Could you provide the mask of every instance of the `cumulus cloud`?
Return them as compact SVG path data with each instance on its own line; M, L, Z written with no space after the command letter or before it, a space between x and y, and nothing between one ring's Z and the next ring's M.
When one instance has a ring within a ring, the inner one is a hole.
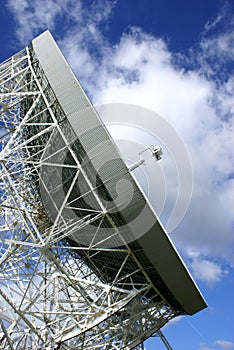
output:
M233 262L233 222L234 212L232 203L234 186L233 175L234 156L233 151L233 139L234 123L232 102L234 94L231 80L217 86L213 80L207 78L198 70L186 71L173 65L173 57L162 40L143 33L140 29L135 28L129 33L124 35L107 58L103 59L100 69L99 83L98 90L91 90L96 103L120 102L137 104L149 108L166 117L180 134L183 138L190 153L194 172L194 192L190 209L183 223L174 234L174 238L182 247L195 246L205 254L221 256Z
M33 38L34 34L41 30L43 27L47 28L51 30L54 28L56 19L66 8L68 0L60 1L51 1L41 0L33 2L26 0L18 0L20 1L8 0L8 7L13 13L18 23L18 26L16 31L16 35L18 39L22 44L26 44Z
M42 31L48 29L52 31L56 29L58 25L63 27L64 32L69 32L71 27L73 32L79 25L80 37L84 37L84 32L86 35L86 39L90 38L89 34L92 33L93 36L96 32L96 25L106 20L115 4L115 0L109 1L108 0L102 1L94 1L88 11L83 9L83 4L81 0L38 0L34 2L27 0L20 0L16 1L12 0L8 0L7 5L8 9L13 13L18 25L16 31L16 35L21 44L26 45L34 36L39 34Z
M224 59L226 60L232 58L234 53L234 34L232 33L224 33L226 34L222 34L217 37L209 39L204 40L201 42L201 46L204 51L210 56L217 57L220 59Z
M223 269L222 269L220 265L205 258L202 258L198 257L200 258L195 258L190 265L192 273L195 279L205 282L207 285L212 286L216 283L220 281L224 275L228 274L227 270Z
M203 350L221 350L219 349L226 350L230 350L234 348L234 343L230 341L226 340L218 340L213 343L215 344L209 345L201 344L200 348L198 349Z
M199 349L200 350L217 350L213 347L209 347L205 345L201 345Z
M64 25L64 30L58 42L82 84L95 104L118 102L136 104L155 111L167 119L182 137L191 156L194 174L194 191L190 208L182 223L171 237L190 259L192 250L202 252L202 258L194 259L191 266L197 278L212 284L219 281L225 274L220 264L213 262L213 258L220 257L234 264L233 249L234 211L233 202L234 180L234 156L233 152L234 112L233 102L234 94L234 74L226 74L223 64L228 64L233 56L233 31L214 32L216 28L226 19L223 13L207 26L199 47L191 50L190 57L186 57L170 52L164 40L144 32L141 28L132 27L127 33L123 33L119 41L114 45L110 44L104 34L108 27L108 22L116 2L112 1L97 1L87 10L82 1L65 0L61 1L46 1L40 0L32 3L27 0L14 1L9 0L8 4L19 24L16 34L22 43L47 27L52 30L58 25L58 18ZM69 21L63 17L70 13ZM206 277L202 269L207 271Z
M216 343L221 349L226 350L233 349L234 347L234 343L230 341L224 340L217 340Z

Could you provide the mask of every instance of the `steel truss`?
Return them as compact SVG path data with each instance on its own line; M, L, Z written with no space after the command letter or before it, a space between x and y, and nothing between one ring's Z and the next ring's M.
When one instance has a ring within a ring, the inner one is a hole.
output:
M164 324L177 315L161 296L158 301L147 296L148 291L153 288L149 280L145 277L144 270L136 259L136 268L131 273L123 273L131 253L127 245L120 249L125 257L114 279L109 282L102 280L100 266L93 266L92 258L101 251L111 251L111 248L100 248L93 237L88 247L79 246L66 238L73 232L78 232L83 227L96 220L101 220L108 214L105 208L87 213L80 219L63 220L63 214L68 208L68 195L64 200L55 211L57 216L52 220L45 209L39 189L39 183L44 181L41 171L43 165L51 168L52 173L61 171L61 163L54 163L53 157L46 157L46 149L48 142L56 132L63 141L63 146L70 151L76 164L66 166L72 170L73 177L68 192L72 190L76 178L82 170L79 161L70 147L69 139L72 131L61 127L65 117L47 80L43 73L31 47L27 47L0 65L0 121L1 156L0 190L1 194L0 217L0 349L125 349L140 348L141 342L160 329ZM140 272L144 278L144 283L135 285L131 277ZM48 196L52 198L54 189L47 188ZM115 253L119 250L114 248Z

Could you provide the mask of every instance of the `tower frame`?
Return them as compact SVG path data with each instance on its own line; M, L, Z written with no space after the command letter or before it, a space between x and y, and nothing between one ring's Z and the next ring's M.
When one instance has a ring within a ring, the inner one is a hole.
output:
M13 349L139 349L143 341L159 330L171 319L186 312L181 308L176 308L150 278L141 260L128 243L111 216L113 208L108 208L100 198L96 188L73 147L76 137L73 129L66 119L66 114L37 56L35 46L30 45L0 65L0 162L0 190L1 194L0 213L0 348ZM79 195L79 200L90 194L97 205L93 208L88 207L71 206L77 198L71 200L70 196L75 190L75 185L80 175L90 190ZM115 246L105 244L110 238L105 236L97 241L98 232L104 220L109 220L113 228L112 235L122 243ZM122 256L108 281L110 270L108 266L102 266L96 257ZM87 245L79 244L77 237L95 223L96 228ZM66 193L62 199L58 195L65 187L55 179L62 178L64 170L70 177ZM83 211L83 215L77 216L71 215L64 219L71 210ZM64 163L64 148L71 158L72 162ZM52 210L48 215L47 199ZM53 149L55 143L59 148Z

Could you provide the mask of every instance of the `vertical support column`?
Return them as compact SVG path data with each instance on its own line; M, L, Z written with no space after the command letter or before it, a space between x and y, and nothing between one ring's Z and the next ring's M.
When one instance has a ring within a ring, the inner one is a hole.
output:
M163 334L161 330L160 329L157 333L159 337L160 337L166 348L166 349L171 350L173 350L166 338Z

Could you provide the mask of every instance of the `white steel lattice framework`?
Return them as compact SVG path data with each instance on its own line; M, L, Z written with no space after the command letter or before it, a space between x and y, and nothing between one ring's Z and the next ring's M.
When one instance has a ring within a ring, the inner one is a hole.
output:
M0 190L1 194L0 213L0 349L127 349L138 348L143 341L158 330L173 317L184 313L183 309L174 307L155 285L147 274L141 260L134 254L131 245L126 244L107 208L103 204L88 174L88 169L84 170L71 142L74 132L66 122L66 115L40 64L33 46L29 46L0 65L0 131L1 147ZM113 247L98 244L96 238L98 230L107 218L114 228L114 236L118 235L121 245ZM45 185L45 177L59 178L65 168L68 179L65 198L59 202L53 199L64 184ZM95 222L96 230L88 245L78 244L79 239L72 239ZM40 190L40 184L44 185L49 201L53 201L52 215L48 215ZM89 186L89 190L82 194L76 193L74 189L79 175ZM81 199L90 193L97 204L96 209L85 208ZM59 138L60 149L53 149L46 153L47 146L54 137ZM60 159L59 152L65 149L72 161L66 163ZM118 261L110 274L107 259L111 259L111 253ZM76 210L83 215L72 215L65 219L69 210ZM75 193L71 199L71 193Z

